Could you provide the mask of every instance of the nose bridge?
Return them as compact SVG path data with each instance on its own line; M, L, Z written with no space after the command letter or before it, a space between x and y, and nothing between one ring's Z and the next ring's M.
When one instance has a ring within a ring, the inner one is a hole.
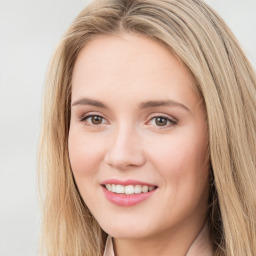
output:
M138 132L136 132L136 127L128 124L124 123L116 127L112 133L108 149L106 153L105 160L108 164L116 168L121 169L133 166L142 166L145 160L141 143Z

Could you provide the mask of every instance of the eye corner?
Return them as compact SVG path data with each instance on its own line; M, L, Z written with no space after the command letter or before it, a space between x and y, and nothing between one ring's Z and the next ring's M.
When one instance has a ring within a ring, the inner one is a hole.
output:
M157 114L151 115L146 123L147 124L153 127L157 127L159 129L166 129L171 128L177 125L178 124L178 120L175 118L165 114L159 114L161 113ZM154 124L151 123L154 122Z
M99 128L105 125L108 125L109 123L109 121L102 115L98 113L86 113L88 114L84 114L80 119L80 122L85 123L83 124L90 127L94 127Z

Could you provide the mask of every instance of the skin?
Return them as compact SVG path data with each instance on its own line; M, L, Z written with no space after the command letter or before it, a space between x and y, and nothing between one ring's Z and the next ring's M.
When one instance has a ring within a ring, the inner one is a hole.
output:
M72 101L69 137L69 151L72 170L79 190L84 201L104 231L114 237L114 248L117 256L140 255L185 255L205 223L208 197L208 140L206 116L202 100L196 92L193 80L189 73L184 66L171 52L158 42L140 35L124 33L116 36L102 36L98 37L86 45L79 54L74 69L72 80ZM113 178L121 180L133 179L157 185L157 190L146 200L136 205L129 207L117 206L106 199L101 184L105 180ZM144 104L149 101L170 101L169 104L164 104L157 106L153 104ZM96 121L87 115L101 116ZM159 123L156 117L165 117Z

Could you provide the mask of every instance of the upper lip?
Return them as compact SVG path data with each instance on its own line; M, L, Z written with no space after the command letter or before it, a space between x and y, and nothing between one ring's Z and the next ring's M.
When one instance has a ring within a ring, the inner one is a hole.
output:
M136 180L132 179L123 180L113 179L109 179L107 180L103 180L105 181L101 182L101 185L112 184L127 186L128 185L137 185L152 186L157 187L157 185L146 182Z

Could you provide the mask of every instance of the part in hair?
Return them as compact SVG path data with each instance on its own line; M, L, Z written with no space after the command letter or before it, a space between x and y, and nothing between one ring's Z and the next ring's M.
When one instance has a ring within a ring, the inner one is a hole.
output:
M78 55L82 48L90 41L100 36L114 35L118 36L123 33L134 33L160 42L182 61L195 80L196 88L205 104L208 125L209 141L209 152L211 164L210 177L210 192L208 221L215 251L215 255L238 256L256 256L256 173L255 169L256 163L255 153L256 149L255 135L256 131L256 80L254 71L239 46L235 38L223 21L214 11L201 0L96 0L87 6L78 16L62 39L52 60L46 82L43 106L43 121L41 137L39 148L39 177L42 182L43 198L42 247L48 256L97 256L102 255L106 238L106 234L100 227L81 198L73 178L69 160L67 143L68 139L70 116L71 83L73 69Z

